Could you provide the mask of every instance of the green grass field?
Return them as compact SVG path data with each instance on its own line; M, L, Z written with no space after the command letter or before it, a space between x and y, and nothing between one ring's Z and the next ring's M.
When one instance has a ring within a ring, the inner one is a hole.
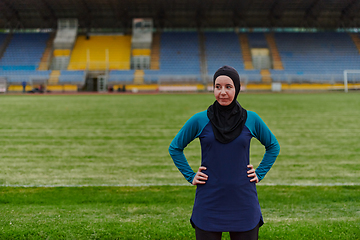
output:
M0 239L194 239L194 232L189 223L195 190L183 177L173 164L167 149L172 139L187 119L195 113L206 109L214 100L213 94L159 94L152 95L1 95L0 104ZM281 152L275 164L263 181L257 185L260 203L266 224L260 230L260 239L360 239L360 95L356 93L328 93L264 94L242 93L238 99L244 108L257 112L275 134L281 146ZM186 148L185 154L194 170L200 166L200 142L196 140ZM251 163L257 166L265 150L254 138L251 149Z

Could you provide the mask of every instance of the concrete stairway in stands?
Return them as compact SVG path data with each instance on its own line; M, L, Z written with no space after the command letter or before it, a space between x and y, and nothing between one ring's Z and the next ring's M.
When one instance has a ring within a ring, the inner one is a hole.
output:
M270 71L267 69L263 69L260 71L262 83L270 83L272 82L271 75Z
M49 80L48 81L48 85L54 85L58 84L60 75L60 70L52 70L50 74Z
M158 32L156 33L154 33L153 36L151 49L150 62L150 69L153 70L158 70L160 67L160 33Z
M283 66L281 59L276 43L274 36L272 33L267 33L266 35L266 39L268 43L270 49L270 53L272 58L273 65L273 69L278 70L282 70L284 69Z
M252 61L251 53L249 45L249 41L247 35L244 33L240 33L239 36L240 46L241 46L244 63L244 67L246 70L250 70L254 69Z
M133 83L136 84L144 84L144 70L135 70L134 75L134 79Z
M357 48L359 52L360 55L360 36L357 34L351 33L353 34L350 34L351 37L354 42L354 43Z
M46 47L40 62L39 65L38 70L48 70L50 65L51 60L51 56L53 47L53 43L55 36L54 32L53 34L51 34L46 44Z

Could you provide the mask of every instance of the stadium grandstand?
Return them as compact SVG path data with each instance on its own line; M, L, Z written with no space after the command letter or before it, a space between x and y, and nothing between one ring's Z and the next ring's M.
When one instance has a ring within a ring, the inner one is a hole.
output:
M360 0L334 0L330 1L308 0L260 0L200 1L180 0L173 1L107 0L74 1L70 0L1 0L0 8L0 81L6 82L6 91L11 92L29 91L42 86L49 92L149 90L180 91L199 91L211 89L212 74L222 65L230 65L236 68L240 74L245 90L265 90L328 89L360 88Z

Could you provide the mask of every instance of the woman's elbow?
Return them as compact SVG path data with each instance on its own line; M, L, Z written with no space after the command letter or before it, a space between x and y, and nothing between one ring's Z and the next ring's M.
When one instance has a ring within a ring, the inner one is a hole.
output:
M276 156L277 155L281 154L280 153L280 146L278 142L275 147Z
M172 154L175 150L175 149L170 143L168 150L169 154L172 155Z
M178 147L175 146L177 145L170 144L169 148L168 149L169 154L172 156L180 154L183 152L183 149L181 149Z
M273 142L272 144L266 147L266 151L276 156L279 155L280 151L280 146L278 142Z

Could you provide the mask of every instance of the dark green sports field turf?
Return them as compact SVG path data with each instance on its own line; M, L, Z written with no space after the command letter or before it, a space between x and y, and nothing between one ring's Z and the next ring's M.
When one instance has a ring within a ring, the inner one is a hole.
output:
M205 110L214 100L213 94L186 94L122 95L0 95L0 239L194 239L194 233L189 223L195 188L189 185L173 164L167 150L172 139L187 119L197 112ZM238 99L244 108L257 112L276 136L281 146L281 152L275 164L263 181L258 184L259 199L266 224L260 230L260 239L360 239L360 233L360 115L360 93L322 93L264 94L242 93ZM186 148L185 154L194 170L200 165L200 142L196 140ZM251 149L251 163L257 166L265 150L254 138Z

